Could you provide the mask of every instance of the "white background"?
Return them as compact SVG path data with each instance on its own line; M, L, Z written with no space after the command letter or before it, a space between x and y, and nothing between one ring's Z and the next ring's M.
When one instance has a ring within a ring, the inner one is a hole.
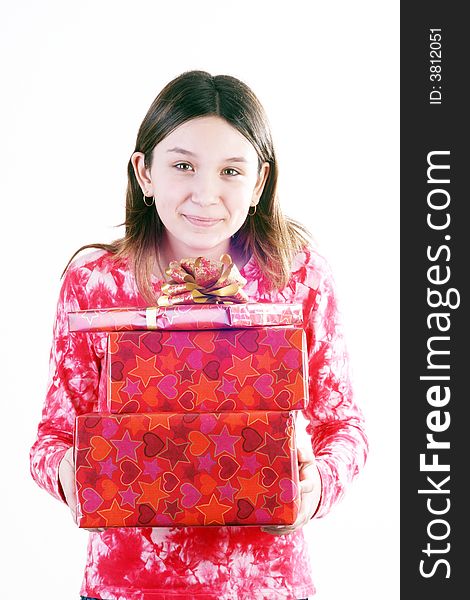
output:
M396 600L399 596L399 455L398 334L399 312L399 199L398 2L249 1L87 1L18 0L0 3L1 109L1 251L2 263L1 324L1 532L3 553L2 598L56 600L77 599L84 565L87 532L76 529L66 508L36 486L29 474L29 449L34 440L45 393L53 319L62 270L71 254L84 243L113 240L124 232L113 227L124 220L126 169L139 125L154 97L169 80L192 68L233 75L249 84L264 105L271 122L280 165L280 198L286 213L308 225L333 268L351 356L357 401L365 413L371 449L367 465L344 499L328 516L307 526L319 600Z

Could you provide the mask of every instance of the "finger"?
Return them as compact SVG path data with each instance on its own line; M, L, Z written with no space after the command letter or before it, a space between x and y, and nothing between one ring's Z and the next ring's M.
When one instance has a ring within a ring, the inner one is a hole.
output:
M262 527L261 529L267 533L275 535L283 535L291 533L300 527L304 525L305 521L305 517L302 511L299 512L295 521L293 524L285 525L277 525Z
M74 484L68 479L64 478L62 482L62 487L65 497L67 504L72 512L75 512L77 502L76 497Z
M286 534L291 532L292 531L287 531L285 527L276 527L270 528L266 527L268 528L262 528L262 531L271 535L286 535Z
M309 463L314 462L315 458L312 447L298 447L298 458L299 462L305 463Z
M75 512L77 503L74 483L68 479L65 479L62 484L62 486L67 503L70 509L73 513Z
M300 523L298 525L284 526L274 528L267 528L262 530L266 532L273 535L286 535L292 533L304 524Z
M306 494L310 493L314 491L314 485L311 479L304 479L299 482L300 489L302 494Z

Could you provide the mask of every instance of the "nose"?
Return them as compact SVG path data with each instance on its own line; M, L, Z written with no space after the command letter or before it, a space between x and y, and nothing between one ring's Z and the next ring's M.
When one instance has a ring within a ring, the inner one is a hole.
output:
M220 198L220 192L218 183L213 176L200 174L193 181L193 185L191 191L191 201L201 206L207 206L218 203Z

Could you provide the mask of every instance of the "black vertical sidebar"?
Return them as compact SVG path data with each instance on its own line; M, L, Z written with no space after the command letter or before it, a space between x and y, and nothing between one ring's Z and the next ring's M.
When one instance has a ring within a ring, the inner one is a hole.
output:
M470 274L470 197L467 180L470 173L470 111L467 100L469 61L469 27L463 13L463 3L429 1L401 2L400 100L401 134L400 162L401 276L400 298L401 390L400 415L401 431L400 540L401 550L400 561L401 599L445 600L468 597L470 512L470 423L469 409L470 351L468 285Z

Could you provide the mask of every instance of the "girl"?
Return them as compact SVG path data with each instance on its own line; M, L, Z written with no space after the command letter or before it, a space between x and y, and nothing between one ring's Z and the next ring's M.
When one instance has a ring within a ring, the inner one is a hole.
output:
M277 163L266 116L257 98L245 84L232 77L190 70L167 84L152 104L138 131L135 150L128 164L125 236L110 244L90 244L79 249L97 248L80 259L69 260L59 298L51 357L50 382L37 437L31 451L31 473L38 484L75 511L72 433L76 414L105 408L105 374L101 367L105 349L105 333L81 335L68 331L67 311L93 308L155 305L165 279L165 268L171 260L201 256L216 259L228 252L247 281L244 288L251 301L302 303L308 348L309 378L308 432L312 443L298 452L302 504L295 524L283 527L113 528L90 531L86 569L81 591L82 597L110 600L205 599L297 599L315 595L302 527L311 519L326 516L364 464L368 449L361 412L353 402L345 350L339 325L332 280L326 261L313 249L306 229L282 215L276 193Z

